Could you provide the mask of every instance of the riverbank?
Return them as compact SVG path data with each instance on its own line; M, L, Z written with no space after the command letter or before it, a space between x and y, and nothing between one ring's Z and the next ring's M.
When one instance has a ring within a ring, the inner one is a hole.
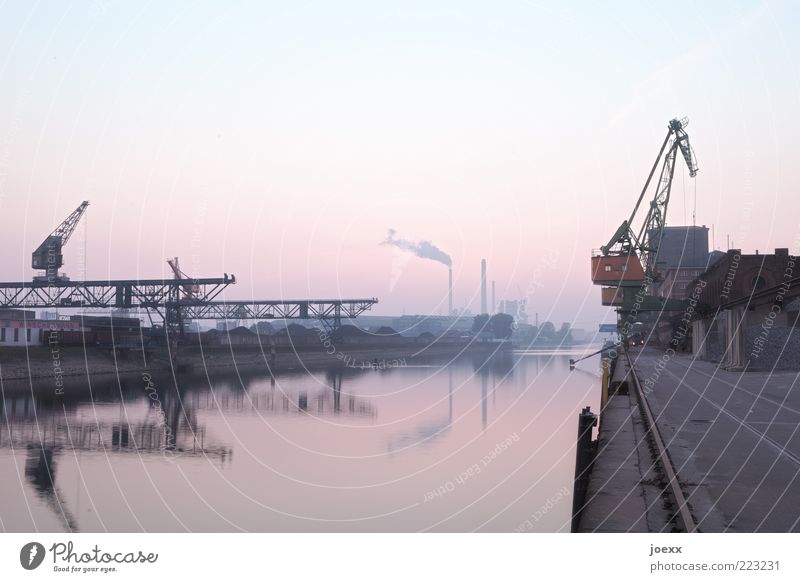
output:
M48 347L12 348L0 348L0 378L5 382L52 380L57 384L65 378L136 374L145 371L163 371L190 372L231 369L261 370L274 373L335 367L358 369L366 368L387 369L405 366L410 360L419 361L428 358L457 357L463 354L490 355L511 351L509 343L433 343L425 345L372 346L366 345L332 345L324 349L303 351L285 350L272 354L258 346L179 346L176 360L171 360L167 350L110 350L91 347L67 346L54 350Z

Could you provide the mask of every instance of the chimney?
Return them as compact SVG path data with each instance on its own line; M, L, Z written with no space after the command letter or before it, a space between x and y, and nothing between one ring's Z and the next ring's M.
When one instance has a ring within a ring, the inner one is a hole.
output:
M448 316L453 314L453 308L452 285L452 265L448 269Z
M491 313L494 314L496 313L496 284L495 280L492 280L492 286L491 307Z
M487 308L487 270L486 259L481 259L481 309L480 313L484 314L488 313Z

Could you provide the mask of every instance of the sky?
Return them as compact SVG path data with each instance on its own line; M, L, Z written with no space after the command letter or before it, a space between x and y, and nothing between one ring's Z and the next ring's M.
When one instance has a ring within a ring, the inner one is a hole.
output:
M667 222L672 225L697 223L713 227L715 248L766 252L781 246L800 252L800 174L795 153L800 150L800 78L798 74L800 7L792 2L477 2L451 1L369 2L0 2L0 273L3 280L30 280L30 253L82 199L92 204L67 248L64 271L73 278L156 278L171 275L165 260L176 255L190 276L237 275L228 299L379 298L374 314L442 314L447 309L447 268L382 244L391 228L403 239L429 241L453 258L454 306L479 311L480 260L486 257L498 300L527 298L531 315L584 328L613 319L589 280L589 257L629 215L672 118L685 116L701 172L692 180L679 159Z

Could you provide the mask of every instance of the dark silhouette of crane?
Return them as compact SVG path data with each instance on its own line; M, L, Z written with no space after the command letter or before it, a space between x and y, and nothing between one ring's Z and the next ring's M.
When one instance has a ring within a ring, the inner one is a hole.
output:
M184 273L180 268L178 256L172 259L168 259L167 262L173 272L175 280L186 281L181 287L183 295L183 299L191 300L195 300L199 292L199 286L193 282L193 279Z
M47 506L58 519L64 522L65 530L71 533L79 532L77 519L68 508L64 496L56 484L55 479L55 462L53 456L53 449L48 447L30 445L27 450L27 456L25 466L25 474L38 495L46 502Z
M38 247L32 254L32 268L38 271L43 271L44 275L35 276L34 281L45 281L49 282L68 281L68 277L57 272L63 265L63 256L62 251L89 205L89 201L83 201Z

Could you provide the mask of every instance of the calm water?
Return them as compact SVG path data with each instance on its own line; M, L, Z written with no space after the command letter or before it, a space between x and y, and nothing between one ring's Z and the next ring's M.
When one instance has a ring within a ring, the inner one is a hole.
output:
M599 386L593 361L569 373L569 352L514 353L492 358L469 356L450 362L424 361L385 370L314 371L276 376L251 373L178 377L161 376L67 382L63 399L53 395L51 385L37 386L34 399L29 388L5 383L0 422L0 529L11 531L242 531L569 531L578 411L587 404L597 409Z

